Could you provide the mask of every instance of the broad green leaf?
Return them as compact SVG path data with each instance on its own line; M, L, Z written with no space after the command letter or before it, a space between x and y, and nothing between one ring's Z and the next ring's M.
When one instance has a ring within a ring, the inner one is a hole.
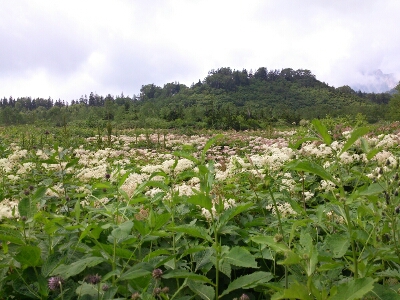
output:
M260 284L265 283L269 281L273 278L272 274L269 272L265 272L259 271L251 274L242 276L236 279L229 284L226 290L225 289L221 295L220 294L221 297L228 294L233 291L239 289L248 289L253 288Z
M0 240L3 243L7 244L7 242L8 242L19 245L24 245L25 243L21 235L17 233L8 231L9 232L0 232ZM3 246L4 248L4 245Z
M131 280L136 278L140 278L146 276L151 275L152 272L148 270L142 269L129 269L129 270L122 274L119 278L119 280Z
M339 258L343 257L346 253L350 246L350 240L348 236L349 235L339 234L331 234L333 235L328 235L325 241L325 248L326 248L332 252L334 258Z
M365 127L361 127L356 129L351 133L351 135L344 145L342 149L338 155L339 156L349 149L358 139L364 135L369 132L369 129Z
M165 214L160 214L156 215L156 218L154 230L158 230L159 229L163 226L170 220L171 220L171 214L169 213L163 213Z
M277 252L285 252L289 250L288 246L282 243L275 242L274 238L271 236L255 236L250 239L255 242L255 243L267 245L268 246L273 250Z
M190 196L187 200L187 202L192 203L190 204L198 205L202 208L204 208L210 211L211 211L212 207L212 202L211 198L203 194L197 194Z
M188 271L182 270L173 270L169 271L163 275L162 274L162 278L166 279L175 278L185 278L190 279L194 281L201 282L210 283L208 284L213 284L210 279L209 279L205 276L193 273Z
M287 168L292 170L311 173L319 176L323 179L328 180L338 185L338 183L336 179L321 166L314 162L315 161L297 160L293 160L286 165Z
M373 183L367 187L368 188L364 190L359 193L359 195L366 196L376 195L382 193L385 189L383 185L382 187L382 183Z
M240 203L233 207L229 209L223 211L223 212L219 217L219 227L223 226L226 223L237 215L245 211L248 211L253 205L253 203L249 202L247 203Z
M274 294L271 298L271 300L296 299L301 300L313 300L313 299L309 294L307 286L301 284L297 282L295 282L290 285L288 289L285 289L279 292Z
M174 154L175 156L185 158L189 160L194 162L196 165L200 163L200 161L192 155L186 152L180 151L177 151L173 152L173 156Z
M345 283L341 284L337 286L337 293L328 299L330 300L352 300L359 299L365 295L373 289L375 280L369 277L354 279Z
M18 253L16 254L15 259L23 265L35 267L33 266L39 266L41 263L41 251L40 247L27 245L28 246L24 246L20 247Z
M214 252L215 251L211 248L208 248L203 251L197 252L193 257L193 259L196 264L195 272L196 271L201 270L204 266L208 265L211 261L211 257L213 256Z
M29 218L32 214L31 206L31 202L29 198L26 197L26 198L21 199L18 205L18 211L20 216L24 216Z
M190 280L188 280L187 283L188 287L196 294L194 295L200 296L202 299L207 300L213 300L215 297L215 292L214 287L200 283Z
M63 263L65 259L62 256L61 258L59 253L56 254L53 254L49 255L43 263L42 267L41 268L41 274L45 277L49 277L50 275L56 267L57 267L62 263Z
M291 231L289 238L289 245L290 245L292 241L295 236L296 231L298 226L304 226L313 221L310 219L301 219L303 220L298 220L294 222L293 223Z
M398 293L397 288L389 287L391 286L386 286L376 283L375 282L373 290L367 294L367 296L371 296L371 299L384 300L400 300L400 296Z
M331 144L332 140L332 139L325 125L321 123L321 121L317 119L313 119L315 120L312 120L312 123L320 135L323 140L324 143L329 146Z
M35 192L32 196L32 201L36 202L41 200L44 196L47 190L47 187L45 186L41 186L37 188Z
M258 268L257 263L254 257L246 248L237 246L232 248L223 259L233 265L241 267L256 268Z
M78 224L80 220L81 209L80 202L80 201L76 201L76 202L74 206L75 219Z
M72 276L74 276L82 272L85 268L90 267L92 267L101 263L105 261L105 259L101 257L86 257L88 258L83 258L69 265L65 265L63 264L59 266L55 269L53 270L52 275L62 275L64 279L66 279Z
M81 298L85 299L89 298L90 299L95 299L95 296L96 298L98 294L97 285L90 284L85 282L83 282L76 290L76 294L84 297Z
M168 226L167 229L173 232L175 232L173 231L185 233L191 236L201 238L208 241L212 242L212 239L205 228L203 227L192 225L182 225L180 226Z
M301 257L297 254L294 252L290 250L288 250L284 252L285 256L284 260L278 261L277 263L281 265L292 265L297 264L301 261Z
M290 145L290 148L295 149L299 149L301 145L305 142L312 141L318 141L321 139L314 137L307 137L303 138L299 140L294 144Z
M205 161L206 153L217 140L223 137L223 135L221 134L217 134L219 135L216 135L207 141L202 151L201 156L201 161L203 162Z

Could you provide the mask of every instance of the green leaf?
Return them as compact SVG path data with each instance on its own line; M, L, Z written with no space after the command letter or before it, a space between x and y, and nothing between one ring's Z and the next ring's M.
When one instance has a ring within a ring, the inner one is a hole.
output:
M219 135L216 135L207 141L202 151L201 156L201 161L203 162L205 161L206 153L213 144L219 139L223 137L223 135L221 134L217 134Z
M332 253L334 258L339 258L343 257L346 253L350 246L350 240L348 236L349 235L339 234L332 234L327 237L325 241L325 248L333 252Z
M7 242L8 242L19 245L24 245L25 243L20 234L16 232L10 231L6 232L0 232L0 240L3 243L7 244Z
M132 269L134 268L130 269L124 273L119 277L119 280L132 280L132 279L144 277L150 275L152 272L148 270L142 269Z
M188 271L182 270L172 270L167 273L161 276L165 279L176 278L185 278L190 279L194 281L207 283L212 284L211 280L209 279L205 276L193 273Z
M20 216L24 216L29 218L32 214L31 209L31 204L30 199L26 197L26 198L21 199L19 203L18 204L18 211Z
M54 275L62 275L64 279L66 279L70 277L78 274L82 272L85 268L90 267L92 267L101 263L105 261L105 259L101 257L86 257L88 258L83 258L69 265L65 265L63 264L57 267L51 274Z
M211 211L212 207L212 202L211 198L203 194L197 194L190 196L187 200L187 202L192 203L190 204L198 205L202 208L204 208L210 211Z
M227 223L227 222L233 218L237 215L241 213L250 209L253 205L253 203L249 202L247 203L240 203L233 207L223 211L223 212L219 217L219 224L218 224L220 227Z
M275 242L273 237L271 236L255 236L251 238L252 241L259 244L263 244L268 246L273 250L277 252L285 252L289 250L288 246L282 243L279 243Z
M332 140L332 139L325 125L321 123L321 121L317 119L313 119L315 120L312 120L312 123L322 138L324 143L329 146L331 144Z
M269 272L265 272L260 271L247 275L245 275L236 279L229 284L226 290L225 289L221 295L220 294L221 297L228 294L233 291L239 289L248 289L253 288L260 284L270 281L273 277L271 273Z
M285 259L277 262L278 264L283 265L290 265L297 264L301 261L301 257L297 254L294 252L290 250L286 250L284 254L285 254Z
M32 201L36 202L42 199L44 196L47 190L47 187L45 186L39 186L41 187L37 188L35 192L32 196Z
M371 296L375 298L373 299L384 300L400 300L400 296L397 291L397 287L396 289L388 286L384 286L380 284L376 283L374 285L373 291L369 292L367 296Z
M40 247L27 245L28 246L24 246L20 247L18 252L15 257L15 259L23 265L30 266L39 266L41 263L41 251Z
M271 300L296 299L303 300L313 300L313 299L309 294L307 286L301 284L297 282L295 282L290 285L288 289L285 289L279 292L274 294L271 298Z
M382 193L385 189L383 185L382 187L382 183L373 183L367 187L368 188L364 190L359 193L359 195L365 196L369 196L376 195Z
M299 149L301 145L305 142L310 141L318 141L321 139L314 137L307 137L303 138L297 141L295 144L289 145L290 148L295 149Z
M336 179L321 166L314 162L315 161L298 160L294 160L290 162L285 166L289 169L302 172L307 172L315 174L319 176L323 179L328 180L338 185L338 183Z
M190 280L188 280L187 284L190 289L196 294L194 295L200 296L202 299L207 300L213 300L215 297L215 291L213 287L211 286L200 283Z
M356 129L351 133L351 135L344 145L342 149L338 155L339 156L349 149L358 139L364 135L369 132L369 129L365 127L361 127Z
M176 151L172 153L174 154L173 155L180 157L185 158L189 160L194 162L196 165L200 163L200 161L192 155L186 152L180 151Z
M179 226L170 226L166 228L171 231L182 232L194 237L202 238L203 239L212 242L212 238L210 236L207 232L207 230L203 227L191 225L183 225Z
M257 263L254 257L246 248L237 246L232 248L223 259L233 265L241 267L258 268Z
M337 293L328 299L330 300L352 300L359 299L366 294L372 290L373 291L375 279L368 277L363 278L355 279L348 282L341 284L337 286Z

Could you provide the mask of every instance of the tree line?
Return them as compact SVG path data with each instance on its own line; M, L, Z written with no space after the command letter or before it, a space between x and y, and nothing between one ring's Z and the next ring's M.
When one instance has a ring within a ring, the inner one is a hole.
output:
M328 116L355 116L362 113L369 122L398 118L390 109L398 94L392 95L388 93L366 93L352 90L348 85L336 88L318 80L310 70L294 70L289 68L278 70L269 70L263 66L255 71L238 70L225 67L214 70L210 70L205 78L189 86L175 82L166 83L163 87L152 84L141 85L140 94L130 97L123 94L116 96L109 94L105 96L92 93L73 100L69 103L61 100L25 97L15 99L11 97L0 99L0 124L4 125L38 123L47 123L51 125L59 125L70 122L83 126L96 126L107 121L112 121L124 127L152 127L171 128L175 127L233 129L239 130L263 128L277 122L297 123L301 120Z

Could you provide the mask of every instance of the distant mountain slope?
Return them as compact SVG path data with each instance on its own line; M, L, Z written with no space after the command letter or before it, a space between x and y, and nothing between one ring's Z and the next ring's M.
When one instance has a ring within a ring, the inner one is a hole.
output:
M380 93L387 92L391 90L396 87L399 81L393 73L389 74L385 74L379 69L372 72L366 73L362 73L362 76L358 79L360 82L349 85L356 91L360 91L368 93Z

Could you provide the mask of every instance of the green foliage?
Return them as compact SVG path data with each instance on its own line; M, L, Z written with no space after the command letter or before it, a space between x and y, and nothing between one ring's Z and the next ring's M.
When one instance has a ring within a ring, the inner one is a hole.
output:
M209 72L205 79L189 87L177 82L167 83L162 87L151 84L142 85L139 95L131 98L123 95L117 96L102 96L91 93L71 102L69 106L63 101L55 101L51 99L32 99L28 97L0 100L0 124L9 125L41 123L64 128L67 123L93 128L100 128L104 129L106 122L126 128L180 128L193 130L201 128L226 130L230 129L239 130L260 129L282 122L287 125L299 124L302 119L322 118L328 115L334 117L350 117L356 119L357 127L368 121L372 123L389 118L396 121L398 108L397 102L398 95L357 93L347 86L335 88L320 81L308 70L295 70L288 68L280 70L268 70L263 66L253 74L244 69L240 71L224 67Z
M223 136L212 134L213 139L199 133L189 138L185 135L175 144L170 140L162 140L163 131L125 131L122 139L114 135L115 126L95 139L82 128L76 131L62 128L44 136L41 143L29 142L28 134L22 135L19 128L11 127L1 138L2 202L10 205L0 223L0 298L31 299L119 299L136 297L137 292L142 299L246 299L313 299L324 300L347 299L397 299L400 276L399 220L398 215L400 205L397 143L390 145L388 136L371 138L371 131L362 126L349 130L332 118L311 121L310 130L302 128L288 137L274 139L265 131ZM269 81L264 70L258 70L259 80ZM176 85L170 85L170 93L180 94ZM295 81L287 69L284 80ZM343 158L353 157L353 161L345 162ZM12 207L12 199L19 202ZM311 148L320 152L307 152ZM290 140L293 147L286 147ZM37 134L33 128L29 134Z

